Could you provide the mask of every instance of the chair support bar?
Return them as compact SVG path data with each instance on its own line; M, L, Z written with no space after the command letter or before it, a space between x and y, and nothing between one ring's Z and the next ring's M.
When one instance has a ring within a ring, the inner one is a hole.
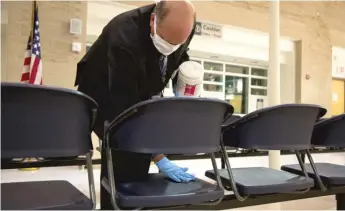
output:
M219 186L219 187L224 188L222 183L221 180L219 171L217 165L214 153L210 153L210 154L212 165L215 170L215 174L217 183Z
M115 210L120 210L120 209L116 202L116 190L114 174L113 170L113 166L111 149L109 143L109 129L110 125L108 121L105 121L104 126L104 136L105 142L103 146L105 149L106 153L106 157L108 172L108 179L110 187L110 190L111 202Z
M111 150L112 149L108 148L106 150L107 163L108 171L108 178L110 185L110 190L111 202L115 210L120 210L120 209L116 202L116 190L114 174L113 169L112 155Z
M222 184L218 168L216 162L215 156L214 153L210 153L211 160L213 168L215 172L216 178L217 183L220 188L224 189L223 184ZM217 200L213 202L207 203L203 203L199 205L217 205L221 202L224 197L224 196L221 198L220 198Z
M224 159L226 167L230 181L232 191L233 191L236 197L239 201L244 201L250 196L241 196L241 195L238 190L237 187L233 174L231 168L227 152L226 153L226 149L224 145L223 138L222 139L223 135L222 133L220 142L221 144L221 153ZM217 170L218 172L218 169Z
M310 152L308 149L306 150L305 151L310 162L310 164L312 168L316 178L316 182L317 182L322 192L323 191L327 191L327 189L323 183L320 177L314 162Z
M296 150L295 153L300 166L305 176L308 177L308 174L305 167L305 159L303 159L300 153L300 151Z
M295 153L300 166L303 172L305 177L308 178L309 178L309 176L307 172L305 167L305 163L302 160L302 158L300 152L297 150L295 150ZM291 192L291 194L304 194L310 191L311 188L308 188L304 190Z
M96 208L96 195L94 179L93 171L92 158L91 152L90 152L86 154L86 162L88 175L88 179L89 187L90 197L93 203L93 208L91 209L95 210Z

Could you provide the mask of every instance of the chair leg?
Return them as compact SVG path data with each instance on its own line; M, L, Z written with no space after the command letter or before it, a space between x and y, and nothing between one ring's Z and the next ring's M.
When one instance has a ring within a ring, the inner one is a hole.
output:
M305 177L308 178L309 178L309 176L306 170L305 163L302 157L301 156L300 152L296 150L295 153L300 166L302 170ZM307 189L301 191L297 191L291 192L294 194L298 193L299 194L304 194L310 191L311 188L307 188Z
M224 189L223 185L221 181L220 175L217 165L215 155L214 153L210 153L211 160L213 168L214 169L217 183L220 188ZM221 202L223 198L223 197L214 202L209 205L216 205L220 203L221 203Z
M300 166L303 172L305 177L309 177L309 176L306 170L305 163L305 156L303 156L304 155L306 154L302 154L302 156L301 156L300 152L296 150L295 153Z
M222 184L220 176L216 162L215 156L214 153L210 153L211 160L213 168L214 169L217 183L220 188L224 189L223 184ZM207 203L207 202L199 204L200 205L213 205L213 206L218 204L222 201L223 197L213 202L211 202Z
M241 196L237 188L237 186L232 172L229 160L228 155L226 151L223 141L221 137L221 152L225 162L226 167L230 181L231 188L234 193L236 197L239 201L244 201L250 196Z
M106 155L108 171L108 177L110 188L111 201L113 206L115 210L120 210L120 209L116 202L116 191L115 180L114 176L113 167L112 156L111 149L107 147L106 151Z
M301 158L304 164L305 162L305 152L303 151L302 155L301 153Z
M214 153L210 153L211 160L213 168L215 172L216 180L219 187L224 188L222 183L221 180L219 171L217 166L216 159Z
M221 169L225 169L225 164L224 159L225 158L221 157Z
M317 182L319 186L322 191L327 191L327 189L323 183L320 177L314 162L310 152L309 150L305 150L307 156L310 162L310 164L312 168Z
M86 156L86 162L88 174L88 179L89 187L90 197L92 201L93 205L93 210L97 209L96 208L96 195L94 179L93 168L92 161L92 157L91 153L87 153Z
M345 194L343 193L338 193L337 195L336 193L336 197L337 205L336 210L345 210Z
M108 172L108 183L110 187L110 191L108 191L110 194L111 202L115 210L120 210L120 209L116 202L116 189L114 173L114 168L112 154L110 146L109 147L110 135L108 130L109 126L109 122L105 120L104 125L104 143L102 144L101 153L104 147L106 158L100 158L102 159L106 159L106 161ZM100 179L103 180L103 178Z

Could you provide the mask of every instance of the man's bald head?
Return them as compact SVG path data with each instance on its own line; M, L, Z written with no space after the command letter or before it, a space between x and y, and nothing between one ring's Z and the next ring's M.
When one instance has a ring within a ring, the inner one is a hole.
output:
M193 28L195 19L195 9L192 3L188 0L175 1L167 0L160 0L157 4L153 13L151 17L151 23L150 21L152 35L154 33L153 29L154 25L154 21L156 21L157 27L157 32L163 39L172 44L180 44L185 42L188 38Z

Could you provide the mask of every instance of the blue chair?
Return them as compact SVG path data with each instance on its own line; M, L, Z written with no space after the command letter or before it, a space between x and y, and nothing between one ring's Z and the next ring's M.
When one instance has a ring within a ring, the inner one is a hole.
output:
M183 184L173 182L166 179L161 173L154 174L150 174L146 182L121 183L117 183L114 179L113 167L111 150L115 149L140 153L159 154L159 153L170 154L189 154L206 153L210 154L213 166L217 175L217 168L215 160L214 152L218 152L220 148L220 139L222 124L225 118L231 116L233 112L233 107L224 101L198 98L178 97L180 98L163 98L150 100L136 104L124 112L109 124L106 124L105 139L102 146L105 147L108 167L108 179L102 178L102 184L110 193L114 209L134 208L153 208L195 204L208 203L215 204L220 202L224 195L224 190L221 184L219 174L217 178L218 185L215 185L199 179L193 182Z
M222 145L222 153L226 165L226 169L219 169L223 184L226 189L233 191L238 200L243 201L252 195L274 194L279 193L306 192L314 185L314 181L306 175L300 176L283 171L262 167L240 168L231 168L225 146L240 148L259 150L294 150L299 161L301 157L298 151L310 148L310 140L314 125L317 119L325 114L326 110L318 106L313 105L291 104L285 104L261 109L244 116L223 128ZM204 174L208 177L214 179L215 175L214 170L210 170Z
M86 196L70 183L62 180L52 181L19 182L7 183L1 183L1 203L2 209L9 210L25 210L48 209L59 210L66 209L89 210L94 209L96 204L95 189L92 166L91 154L92 150L91 133L97 110L97 104L89 97L77 91L60 88L54 88L45 86L14 83L1 83L1 99L2 105L1 116L1 138L2 142L1 151L1 159L5 159L38 157L69 157L73 156L86 155L90 195L91 199Z
M223 126L228 125L232 124L231 123L236 121L240 119L242 117L238 115L233 115L225 121L223 125Z
M314 129L312 136L311 143L314 146L321 146L339 148L345 148L345 113L322 120L316 123ZM310 177L314 178L318 183L320 189L325 190L337 186L345 186L345 166L328 163L315 163L311 162L305 165L306 167L304 171L306 171ZM299 165L284 165L281 169L285 171L300 175L304 172ZM309 151L305 152L309 159L312 159Z

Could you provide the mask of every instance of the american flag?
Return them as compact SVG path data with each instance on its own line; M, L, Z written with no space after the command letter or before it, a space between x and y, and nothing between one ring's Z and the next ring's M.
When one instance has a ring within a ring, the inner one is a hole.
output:
M33 0L33 10L31 26L31 31L29 37L25 54L24 64L21 79L22 84L23 83L36 84L42 84L42 77L43 73L42 68L42 61L40 43L40 31L39 26L38 9L37 2Z

